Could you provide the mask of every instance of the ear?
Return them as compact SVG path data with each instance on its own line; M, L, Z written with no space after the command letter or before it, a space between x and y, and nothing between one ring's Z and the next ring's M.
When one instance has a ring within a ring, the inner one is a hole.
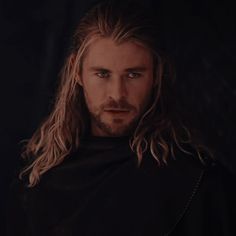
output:
M73 69L73 68L75 65L74 66L75 62L76 56L77 55L73 54L70 56L70 67L72 71ZM81 75L80 76L78 71L75 75L75 79L78 84L83 87L83 84L82 80Z
M82 88L83 86L83 84L81 76L78 74L76 74L76 79L75 77L76 81L77 83L78 81L78 83Z

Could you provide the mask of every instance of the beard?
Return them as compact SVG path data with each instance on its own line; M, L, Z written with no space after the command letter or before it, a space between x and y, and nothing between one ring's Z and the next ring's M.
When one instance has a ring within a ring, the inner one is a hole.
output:
M106 103L101 105L99 108L95 109L90 109L89 114L90 112L91 121L94 127L100 131L101 131L103 135L117 137L122 136L130 136L137 126L141 113L140 109L138 109L135 107L131 105L124 100L120 100L119 102L113 101L115 100L110 100L110 101ZM128 114L121 117L114 115L114 116L110 114L106 114L106 110L110 110L111 109L124 109L129 110Z
M92 121L96 127L98 127L104 133L108 136L118 137L121 136L127 136L131 134L135 129L137 126L139 120L138 117L135 117L127 123L125 123L124 124L123 119L117 118L113 118L111 124L103 120L101 114L91 114L91 117Z

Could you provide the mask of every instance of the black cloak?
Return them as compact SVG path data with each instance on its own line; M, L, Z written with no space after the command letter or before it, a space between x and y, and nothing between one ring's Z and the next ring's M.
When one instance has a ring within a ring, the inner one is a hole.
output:
M141 166L137 167L137 158L128 145L128 138L110 138L93 137L84 140L79 149L67 157L63 163L51 169L43 175L40 182L35 187L27 188L27 180L14 180L9 193L7 227L8 236L99 236L119 236L123 235L132 236L180 236L236 236L236 212L235 208L236 194L235 178L216 161L206 158L204 165L199 159L196 154L192 155L179 151L174 158L169 159L168 165L158 166L157 161L149 154L144 155Z

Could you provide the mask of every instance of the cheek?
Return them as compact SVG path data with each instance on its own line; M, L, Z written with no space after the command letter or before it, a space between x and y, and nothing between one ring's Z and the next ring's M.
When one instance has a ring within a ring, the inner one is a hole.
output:
M141 109L149 103L153 88L151 83L143 83L134 87L128 92L129 94L130 102L134 103L132 104L134 105L140 109Z
M85 99L87 104L88 108L90 108L94 109L100 106L103 101L103 93L102 89L100 89L96 86L90 86L86 84L83 86Z

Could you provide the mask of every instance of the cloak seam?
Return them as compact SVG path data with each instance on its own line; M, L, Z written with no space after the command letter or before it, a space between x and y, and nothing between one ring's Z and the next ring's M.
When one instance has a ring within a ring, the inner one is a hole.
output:
M204 174L205 174L205 170L202 170L196 184L195 185L195 186L190 197L185 206L183 211L182 212L179 216L176 222L170 230L165 234L162 236L169 236L174 230L178 224L184 216L190 205L190 202L191 204L193 198L196 194L197 190L198 190Z

